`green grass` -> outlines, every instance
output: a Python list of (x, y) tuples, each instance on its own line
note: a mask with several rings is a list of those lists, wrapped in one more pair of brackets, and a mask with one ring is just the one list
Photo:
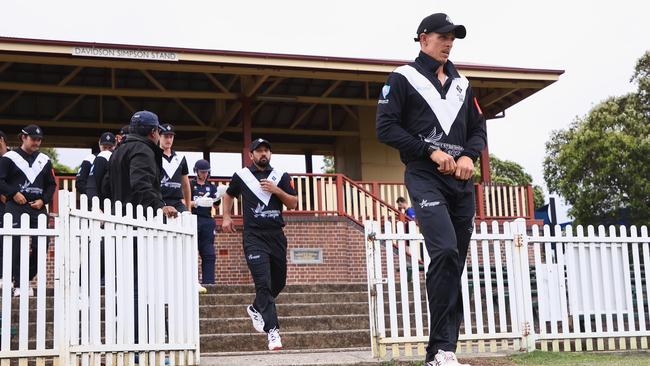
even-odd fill
[[(469, 359), (464, 355), (461, 356), (461, 361), (469, 361), (472, 366), (490, 366), (494, 365), (505, 366), (646, 366), (650, 365), (650, 352), (646, 353), (637, 352), (617, 353), (571, 353), (533, 351), (535, 352), (516, 354), (506, 357), (483, 358), (477, 357)], [(380, 364), (383, 366), (423, 366), (423, 361), (390, 361)]]
[(555, 366), (606, 366), (645, 366), (650, 365), (650, 353), (568, 353), (533, 351), (535, 352), (514, 355), (507, 357), (517, 365), (528, 366), (546, 366), (550, 365)]

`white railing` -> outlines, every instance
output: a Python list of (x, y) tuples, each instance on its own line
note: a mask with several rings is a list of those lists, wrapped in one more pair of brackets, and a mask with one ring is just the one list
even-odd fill
[[(199, 338), (198, 317), (196, 217), (186, 212), (177, 219), (164, 220), (160, 210), (155, 217), (150, 207), (145, 213), (140, 205), (134, 211), (131, 204), (104, 202), (104, 212), (100, 211), (99, 201), (95, 198), (89, 211), (85, 195), (77, 205), (74, 192), (59, 191), (59, 214), (52, 229), (48, 229), (45, 215), (40, 216), (38, 228), (29, 229), (29, 218), (23, 214), (20, 228), (12, 228), (10, 214), (5, 215), (4, 228), (0, 228), (3, 241), (2, 335), (0, 345), (1, 366), (9, 365), (12, 359), (44, 361), (49, 358), (62, 365), (91, 364), (121, 365), (133, 364), (136, 358), (151, 365), (175, 364), (192, 365), (199, 363)], [(15, 237), (20, 239), (21, 281), (21, 296), (17, 298), (18, 310), (10, 291), (12, 241)], [(24, 293), (29, 286), (28, 272), (29, 241), (34, 235), (39, 239), (35, 305)], [(54, 241), (54, 266), (53, 279), (47, 279), (45, 242), (49, 237)], [(48, 280), (54, 284), (52, 301), (49, 305), (45, 286)], [(33, 312), (36, 316), (35, 332), (31, 326)], [(12, 328), (16, 328), (18, 341), (12, 339)]]
[[(461, 279), (464, 316), (458, 344), (458, 352), (496, 352), (500, 350), (530, 350), (537, 349), (559, 351), (647, 349), (650, 329), (649, 297), (643, 283), (650, 275), (645, 270), (650, 264), (650, 240), (647, 227), (610, 229), (588, 227), (586, 235), (582, 227), (561, 229), (533, 227), (528, 232), (524, 219), (502, 224), (482, 222), (472, 236), (465, 270)], [(367, 256), (371, 334), (373, 354), (380, 357), (423, 354), (428, 340), (428, 304), (424, 281), (429, 260), (427, 252), (420, 253), (425, 241), (413, 222), (406, 229), (402, 223), (397, 223), (397, 232), (393, 232), (391, 224), (380, 227), (377, 222), (366, 222)]]

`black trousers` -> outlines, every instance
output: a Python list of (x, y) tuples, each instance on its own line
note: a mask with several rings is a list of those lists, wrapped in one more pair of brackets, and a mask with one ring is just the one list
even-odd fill
[[(26, 212), (29, 216), (29, 222), (30, 228), (38, 228), (38, 216), (41, 214), (47, 214), (45, 208), (38, 210), (33, 209), (27, 204), (23, 205), (19, 205), (12, 201), (6, 204), (6, 213), (12, 214), (12, 224), (14, 228), (20, 227), (21, 215)], [(15, 287), (19, 287), (21, 278), (20, 273), (21, 266), (20, 262), (21, 236), (14, 236), (12, 242), (12, 275)], [(32, 236), (30, 245), (31, 251), (29, 255), (29, 280), (31, 281), (37, 275), (38, 261), (38, 236)], [(45, 238), (46, 249), (49, 246), (48, 239)]]
[(275, 299), (285, 287), (287, 270), (287, 241), (282, 229), (266, 231), (254, 229), (245, 229), (243, 236), (244, 254), (255, 285), (256, 295), (253, 306), (263, 317), (265, 324), (264, 328), (266, 332), (274, 328), (279, 328)]
[(475, 204), (473, 182), (456, 180), (453, 176), (440, 175), (432, 164), (413, 164), (406, 167), (405, 182), (415, 209), (420, 230), (424, 237), (426, 248), (431, 260), (426, 272), (426, 285), (429, 302), (430, 318), (429, 328), (430, 332), (426, 358), (427, 363), (433, 359), (438, 350), (455, 352), (463, 313), (461, 286), (461, 277), (464, 267), (474, 224)]
[(214, 241), (215, 235), (216, 224), (213, 218), (197, 215), (198, 250), (201, 257), (202, 265), (202, 273), (201, 284), (215, 284), (215, 266), (216, 260), (215, 245)]

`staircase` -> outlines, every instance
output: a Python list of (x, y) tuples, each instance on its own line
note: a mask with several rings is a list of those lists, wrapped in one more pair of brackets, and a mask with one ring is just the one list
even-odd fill
[[(284, 350), (298, 350), (366, 348), (370, 346), (370, 340), (367, 291), (367, 284), (318, 284), (316, 285), (288, 285), (277, 298), (277, 308), (280, 324), (280, 331)], [(201, 355), (214, 355), (232, 353), (244, 353), (254, 351), (268, 351), (266, 335), (255, 331), (245, 309), (254, 299), (254, 287), (242, 285), (216, 285), (208, 287), (208, 294), (200, 296), (200, 317)]]

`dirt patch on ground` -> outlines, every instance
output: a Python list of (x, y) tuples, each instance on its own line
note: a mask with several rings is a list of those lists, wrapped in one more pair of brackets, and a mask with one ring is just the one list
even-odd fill
[(474, 358), (464, 358), (462, 357), (458, 359), (460, 363), (467, 363), (473, 366), (515, 366), (517, 365), (506, 357)]

